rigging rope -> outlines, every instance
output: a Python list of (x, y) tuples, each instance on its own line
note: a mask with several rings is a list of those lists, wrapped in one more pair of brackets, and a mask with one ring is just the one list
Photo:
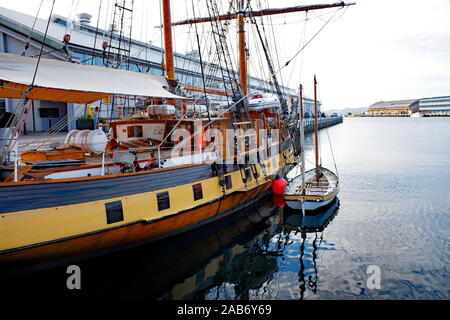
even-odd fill
[[(30, 110), (31, 101), (28, 108), (25, 106), (29, 99), (28, 95), (34, 86), (36, 76), (39, 66), (43, 49), (47, 36), (49, 26), (54, 7), (55, 0), (53, 1), (44, 36), (40, 50), (40, 52), (31, 83), (27, 90), (25, 91), (16, 107), (16, 113), (8, 121), (5, 127), (13, 127), (17, 130), (17, 126), (22, 120), (23, 115), (26, 110), (25, 118), (22, 123), (20, 130), (15, 139), (14, 137), (13, 131), (8, 131), (8, 136), (11, 132), (12, 136), (10, 138), (9, 136), (1, 143), (0, 154), (0, 161), (4, 161), (6, 154), (10, 153), (15, 145), (19, 139), (27, 118)], [(4, 148), (10, 145), (13, 139), (15, 140), (10, 148), (5, 150)], [(17, 110), (19, 108), (20, 106), (20, 110)]]
[(328, 127), (327, 126), (326, 131), (328, 138), (329, 143), (332, 156), (336, 172), (337, 177), (339, 178), (339, 175), (336, 162), (335, 159), (333, 150), (331, 142), (328, 131)]
[(335, 13), (330, 18), (314, 35), (302, 48), (295, 53), (293, 57), (286, 62), (276, 73), (280, 72), (283, 69), (287, 66), (288, 66), (290, 62), (298, 56), (306, 47), (324, 28), (327, 25), (340, 9), (339, 9), (335, 11)]
[(34, 30), (35, 25), (40, 11), (43, 1), (44, 0), (41, 0), (39, 7), (34, 20), (31, 30), (24, 48), (24, 52), (23, 50), (22, 56), (25, 56), (26, 52), (27, 51), (29, 47), (32, 34)]
[(94, 42), (92, 50), (92, 56), (91, 65), (95, 64), (94, 63), (95, 57), (96, 44), (98, 33), (100, 17), (102, 2), (102, 0), (100, 0), (99, 3), (98, 15), (96, 27)]
[[(308, 15), (308, 11), (306, 11), (305, 15), (307, 16), (306, 17), (304, 21), (304, 24), (302, 29), (301, 40), (299, 43), (298, 49), (305, 43), (306, 31), (306, 22), (308, 21), (307, 17)], [(291, 74), (290, 74), (287, 86), (289, 87), (290, 85), (292, 76), (295, 70), (295, 68), (297, 60), (295, 60), (294, 63), (293, 67), (291, 69)], [(303, 68), (303, 62), (304, 54), (302, 54), (300, 64), (299, 77), (301, 83), (301, 79)]]

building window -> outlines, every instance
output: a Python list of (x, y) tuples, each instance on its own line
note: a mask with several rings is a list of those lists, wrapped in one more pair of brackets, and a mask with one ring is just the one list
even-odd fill
[(107, 224), (115, 223), (118, 222), (123, 221), (123, 213), (122, 202), (120, 201), (114, 201), (116, 202), (105, 203), (106, 216), (107, 220)]
[(202, 186), (200, 182), (199, 184), (192, 185), (193, 190), (194, 200), (195, 201), (199, 200), (203, 198)]
[(58, 108), (39, 108), (39, 117), (42, 118), (58, 118), (60, 117)]
[(161, 192), (163, 193), (158, 193), (157, 195), (158, 211), (161, 211), (170, 208), (170, 204), (169, 193), (167, 192)]

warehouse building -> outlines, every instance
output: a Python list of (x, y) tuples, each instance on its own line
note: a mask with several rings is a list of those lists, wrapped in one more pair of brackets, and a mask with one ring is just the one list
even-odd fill
[(373, 104), (369, 107), (368, 111), (369, 115), (374, 116), (408, 116), (412, 113), (411, 109), (412, 110), (418, 107), (419, 99), (411, 99), (409, 100), (382, 101)]

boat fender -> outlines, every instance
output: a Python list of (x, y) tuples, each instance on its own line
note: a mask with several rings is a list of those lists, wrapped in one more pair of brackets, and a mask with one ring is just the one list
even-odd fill
[(279, 176), (278, 174), (272, 184), (272, 188), (273, 192), (277, 195), (282, 195), (284, 194), (284, 190), (287, 184), (287, 181)]

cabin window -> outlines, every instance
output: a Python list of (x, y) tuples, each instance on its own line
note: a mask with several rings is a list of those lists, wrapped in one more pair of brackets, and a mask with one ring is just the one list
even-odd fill
[(123, 213), (122, 202), (120, 201), (114, 201), (116, 202), (105, 203), (106, 216), (107, 220), (107, 224), (115, 223), (118, 222), (123, 221)]
[(195, 201), (199, 200), (203, 198), (202, 186), (200, 182), (199, 184), (196, 184), (192, 185), (193, 190), (194, 200)]
[(143, 129), (141, 125), (136, 125), (138, 126), (128, 126), (127, 128), (127, 132), (128, 138), (139, 137), (143, 137)]
[(232, 180), (231, 175), (227, 175), (226, 177), (225, 175), (225, 181), (226, 189), (231, 189), (232, 187)]
[(170, 204), (169, 193), (167, 192), (162, 192), (157, 194), (158, 211), (161, 211), (170, 208)]

